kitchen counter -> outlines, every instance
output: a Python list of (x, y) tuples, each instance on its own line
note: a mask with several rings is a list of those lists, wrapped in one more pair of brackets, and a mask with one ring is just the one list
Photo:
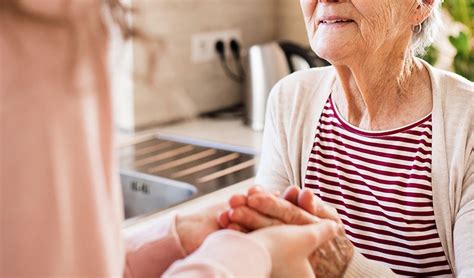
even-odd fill
[[(240, 119), (197, 119), (194, 120), (157, 128), (134, 134), (133, 136), (125, 134), (119, 134), (119, 146), (124, 146), (135, 142), (144, 138), (159, 135), (170, 137), (177, 137), (200, 141), (207, 141), (219, 144), (236, 146), (248, 149), (258, 154), (263, 134), (262, 132), (256, 132), (244, 125)], [(228, 186), (222, 189), (159, 212), (144, 216), (128, 219), (123, 224), (124, 229), (143, 224), (154, 218), (163, 216), (172, 211), (178, 210), (182, 212), (192, 211), (220, 200), (224, 201), (228, 199), (231, 195), (245, 192), (250, 186), (254, 185), (254, 178), (250, 178), (234, 185)]]
[(254, 149), (258, 152), (262, 141), (263, 133), (254, 131), (243, 124), (241, 119), (209, 119), (198, 119), (152, 129), (136, 133), (132, 135), (124, 133), (119, 134), (119, 145), (125, 145), (137, 139), (158, 134), (170, 136), (175, 136), (184, 137), (192, 139), (210, 141), (225, 144), (232, 145)]

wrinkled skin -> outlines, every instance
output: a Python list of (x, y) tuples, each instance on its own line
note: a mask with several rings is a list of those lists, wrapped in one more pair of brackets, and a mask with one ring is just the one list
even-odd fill
[[(427, 115), (432, 109), (430, 76), (422, 63), (415, 58), (411, 46), (413, 35), (413, 28), (428, 18), (432, 12), (434, 0), (401, 0), (397, 1), (387, 0), (340, 0), (336, 1), (300, 0), (309, 41), (316, 54), (333, 64), (338, 76), (338, 81), (332, 94), (333, 101), (343, 117), (352, 124), (364, 130), (384, 130), (396, 128), (415, 121)], [(326, 21), (331, 18), (346, 20), (345, 25)]]
[[(283, 198), (279, 198), (273, 194), (263, 191), (257, 187), (251, 188), (247, 195), (235, 195), (229, 201), (231, 208), (219, 215), (219, 224), (223, 227), (246, 232), (277, 225), (286, 224), (302, 225), (310, 223), (317, 223), (323, 219), (327, 219), (335, 221), (342, 226), (340, 219), (335, 209), (326, 205), (308, 190), (301, 190), (294, 186), (288, 188), (283, 195)], [(309, 256), (309, 260), (316, 276), (325, 277), (341, 277), (344, 273), (354, 253), (354, 248), (350, 241), (342, 234), (332, 240), (327, 242)]]
[[(321, 261), (321, 255), (319, 251), (315, 252), (315, 250), (326, 250), (329, 242), (334, 241), (337, 236), (343, 235), (343, 227), (335, 221), (331, 219), (327, 220), (316, 219), (310, 214), (302, 210), (303, 215), (295, 222), (299, 225), (282, 225), (283, 222), (277, 221), (270, 225), (260, 226), (261, 229), (249, 233), (249, 237), (253, 238), (264, 246), (269, 253), (272, 264), (271, 273), (272, 277), (312, 277), (316, 261)], [(209, 235), (217, 231), (222, 228), (219, 224), (218, 214), (222, 215), (227, 214), (228, 204), (224, 203), (215, 204), (191, 213), (177, 215), (176, 229), (183, 247), (186, 253), (190, 254), (199, 248)], [(256, 198), (266, 197), (262, 194)]]
[[(406, 42), (410, 40), (412, 35), (412, 26), (419, 24), (430, 14), (430, 6), (420, 5), (418, 0), (401, 0), (397, 1), (387, 0), (341, 0), (337, 1), (309, 0), (300, 0), (309, 40), (314, 51), (320, 56), (328, 60), (333, 64), (352, 64), (352, 62), (359, 62), (385, 49), (391, 49), (400, 42)], [(327, 16), (337, 16), (353, 20), (353, 22), (341, 28), (334, 25), (321, 24), (320, 20)], [(433, 0), (423, 1), (430, 4)]]

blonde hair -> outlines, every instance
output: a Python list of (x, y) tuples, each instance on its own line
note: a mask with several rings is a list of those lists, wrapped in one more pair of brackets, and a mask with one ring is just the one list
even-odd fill
[[(115, 30), (118, 28), (124, 40), (132, 39), (136, 41), (140, 41), (145, 53), (147, 56), (147, 70), (145, 76), (138, 76), (147, 83), (153, 83), (153, 77), (159, 62), (160, 54), (164, 48), (164, 41), (159, 37), (154, 36), (143, 31), (139, 28), (135, 28), (131, 23), (130, 16), (137, 13), (133, 8), (123, 4), (121, 0), (95, 0), (98, 5), (90, 7), (89, 13), (95, 12), (100, 16), (100, 20), (93, 22), (94, 26), (88, 29), (87, 32), (96, 32), (94, 38), (108, 36), (112, 28)], [(37, 24), (66, 27), (71, 29), (72, 44), (70, 50), (71, 56), (70, 68), (73, 73), (77, 64), (77, 60), (83, 57), (81, 53), (78, 53), (77, 49), (85, 45), (93, 49), (97, 49), (96, 45), (90, 46), (96, 42), (95, 40), (84, 36), (79, 37), (77, 28), (72, 26), (72, 20), (78, 21), (78, 18), (71, 19), (68, 14), (50, 14), (29, 9), (16, 0), (0, 0), (0, 15), (5, 12), (16, 17), (28, 20)]]

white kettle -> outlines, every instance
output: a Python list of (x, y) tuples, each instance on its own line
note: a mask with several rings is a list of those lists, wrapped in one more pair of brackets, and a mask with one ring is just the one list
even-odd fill
[(245, 106), (245, 124), (258, 131), (263, 130), (264, 124), (267, 100), (271, 89), (278, 81), (287, 75), (295, 71), (318, 66), (324, 66), (329, 63), (321, 59), (309, 48), (304, 48), (294, 43), (288, 42), (272, 42), (264, 44), (252, 46), (249, 51), (248, 58), (248, 64), (244, 102)]

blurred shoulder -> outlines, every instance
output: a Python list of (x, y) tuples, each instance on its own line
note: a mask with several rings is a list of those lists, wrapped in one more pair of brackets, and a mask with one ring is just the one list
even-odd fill
[(433, 88), (433, 100), (435, 104), (434, 108), (434, 112), (439, 112), (439, 114), (445, 123), (445, 127), (449, 129), (448, 134), (468, 134), (472, 132), (473, 125), (474, 105), (473, 96), (474, 98), (474, 83), (459, 75), (452, 72), (434, 68), (430, 66)]
[(474, 95), (474, 82), (470, 81), (458, 74), (451, 72), (431, 67), (432, 76), (434, 83), (438, 85), (436, 89), (440, 90), (440, 96), (446, 98), (445, 97), (458, 99), (459, 101), (466, 100), (471, 100)]
[(462, 96), (472, 98), (474, 93), (474, 82), (472, 82), (465, 78), (457, 74), (450, 72), (444, 72), (445, 75), (447, 80), (447, 84), (451, 86), (448, 87), (450, 92), (451, 91), (456, 94), (461, 94)]

